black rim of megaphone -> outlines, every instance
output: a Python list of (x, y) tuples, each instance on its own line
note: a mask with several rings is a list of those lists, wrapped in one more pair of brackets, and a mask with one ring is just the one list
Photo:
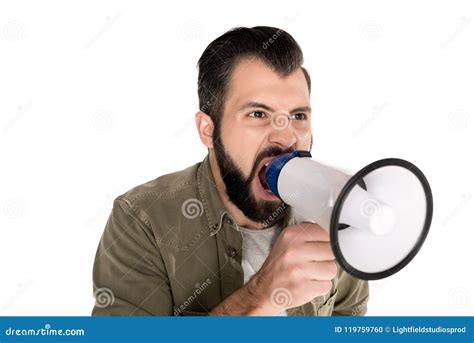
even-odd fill
[[(335, 203), (331, 218), (330, 233), (330, 237), (332, 244), (332, 248), (336, 259), (344, 270), (356, 278), (367, 280), (374, 280), (386, 278), (396, 273), (405, 267), (417, 254), (424, 242), (428, 234), (431, 224), (433, 209), (433, 202), (431, 190), (428, 181), (422, 172), (413, 164), (405, 160), (394, 158), (387, 158), (372, 163), (363, 168), (352, 177), (343, 188)], [(410, 252), (404, 259), (394, 266), (384, 271), (373, 273), (367, 273), (359, 270), (350, 265), (346, 260), (343, 255), (340, 248), (338, 239), (339, 223), (339, 219), (343, 203), (354, 186), (359, 183), (363, 183), (363, 177), (375, 170), (387, 166), (398, 166), (406, 168), (410, 171), (418, 178), (422, 185), (425, 193), (426, 201), (426, 214), (424, 226), (422, 232), (415, 245)]]

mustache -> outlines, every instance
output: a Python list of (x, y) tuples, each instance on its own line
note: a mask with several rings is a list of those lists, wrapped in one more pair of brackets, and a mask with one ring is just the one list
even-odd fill
[(277, 146), (272, 146), (259, 153), (256, 158), (250, 175), (248, 179), (250, 181), (253, 179), (258, 171), (257, 169), (261, 161), (265, 158), (270, 157), (274, 157), (282, 154), (291, 153), (295, 150), (290, 148), (288, 149), (283, 149)]

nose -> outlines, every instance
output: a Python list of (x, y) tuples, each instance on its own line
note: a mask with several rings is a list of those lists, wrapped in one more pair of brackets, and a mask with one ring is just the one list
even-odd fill
[(293, 127), (292, 128), (292, 123), (288, 115), (284, 114), (280, 114), (271, 118), (271, 131), (269, 137), (269, 142), (273, 144), (278, 145), (283, 149), (287, 149), (296, 146), (297, 138), (296, 133)]

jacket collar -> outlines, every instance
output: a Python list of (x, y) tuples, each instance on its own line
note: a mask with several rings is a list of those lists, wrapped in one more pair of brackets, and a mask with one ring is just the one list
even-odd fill
[(209, 154), (208, 153), (197, 170), (197, 180), (199, 192), (203, 206), (206, 215), (209, 232), (211, 236), (217, 233), (220, 229), (224, 218), (228, 213), (220, 198), (214, 178), (212, 173)]

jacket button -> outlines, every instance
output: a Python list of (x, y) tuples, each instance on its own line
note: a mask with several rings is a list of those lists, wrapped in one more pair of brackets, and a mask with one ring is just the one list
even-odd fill
[(229, 255), (232, 259), (233, 258), (237, 255), (237, 250), (233, 248), (232, 247), (229, 251)]

